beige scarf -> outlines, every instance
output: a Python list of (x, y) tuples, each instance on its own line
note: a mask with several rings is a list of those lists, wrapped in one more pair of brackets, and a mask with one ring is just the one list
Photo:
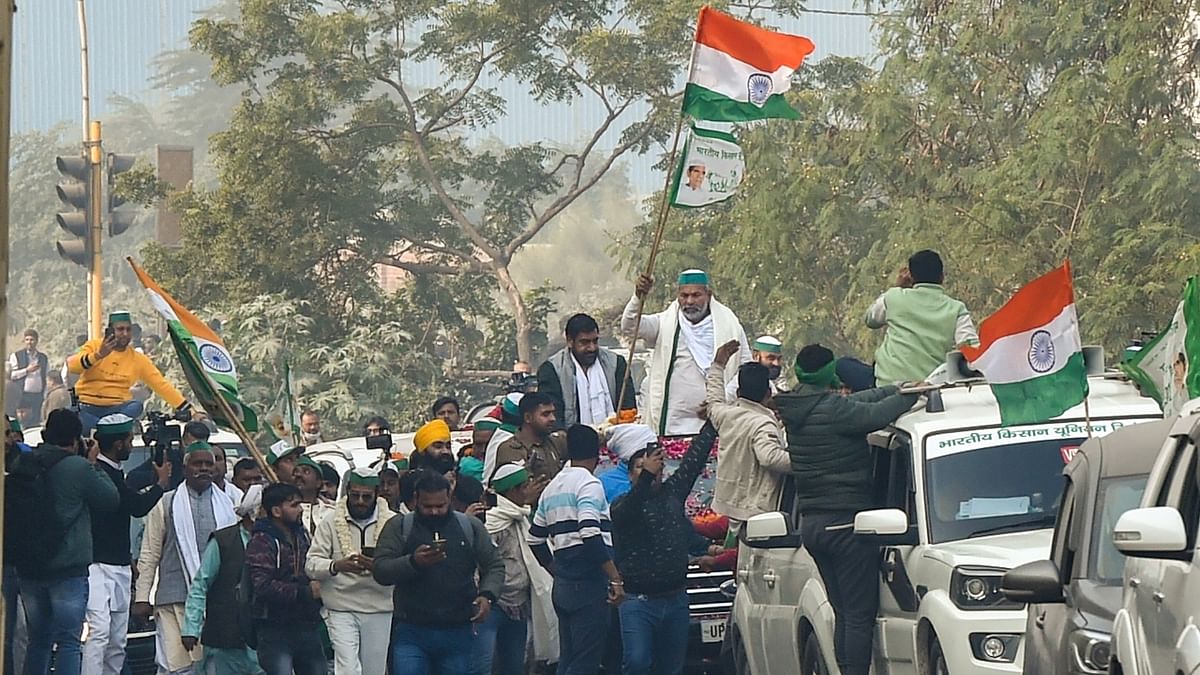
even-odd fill
[[(337, 502), (334, 517), (334, 528), (342, 557), (361, 552), (359, 536), (352, 536), (349, 524), (351, 518), (348, 512), (346, 500), (342, 499)], [(376, 518), (372, 532), (367, 537), (367, 546), (375, 546), (379, 534), (388, 520), (395, 516), (388, 505), (385, 499), (379, 498), (377, 501), (375, 514)]]

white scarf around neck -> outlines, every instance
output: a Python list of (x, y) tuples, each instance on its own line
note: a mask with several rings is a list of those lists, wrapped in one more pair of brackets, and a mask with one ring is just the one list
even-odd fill
[(587, 425), (597, 426), (607, 421), (613, 415), (612, 397), (608, 387), (607, 379), (598, 360), (593, 363), (590, 369), (584, 370), (572, 354), (570, 358), (574, 368), (577, 396), (579, 423)]
[[(202, 551), (198, 548), (194, 519), (191, 511), (189, 489), (186, 484), (180, 484), (172, 500), (172, 516), (178, 547), (183, 561), (187, 584), (189, 588), (200, 566)], [(238, 518), (233, 509), (233, 505), (228, 496), (213, 484), (207, 491), (212, 504), (215, 524), (215, 531), (238, 522)]]
[(711, 312), (698, 323), (692, 323), (680, 309), (678, 321), (680, 336), (692, 357), (701, 370), (706, 373), (714, 360), (715, 354), (714, 320)]

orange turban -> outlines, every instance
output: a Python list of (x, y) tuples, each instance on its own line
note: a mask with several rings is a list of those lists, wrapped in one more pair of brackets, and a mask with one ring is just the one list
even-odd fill
[(451, 438), (451, 432), (449, 427), (445, 421), (441, 419), (436, 419), (427, 423), (418, 429), (413, 438), (414, 445), (417, 452), (424, 452), (429, 446), (438, 441), (450, 442)]

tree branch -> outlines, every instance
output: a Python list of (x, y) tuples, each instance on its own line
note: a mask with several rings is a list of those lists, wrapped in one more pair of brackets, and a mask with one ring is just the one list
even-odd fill
[(390, 256), (380, 256), (372, 259), (373, 263), (385, 266), (397, 268), (417, 274), (459, 275), (463, 270), (463, 268), (432, 263), (427, 263), (403, 261)]

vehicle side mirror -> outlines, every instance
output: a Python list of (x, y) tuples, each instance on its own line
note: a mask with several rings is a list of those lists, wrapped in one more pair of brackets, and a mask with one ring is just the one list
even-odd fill
[(1122, 514), (1118, 520), (1113, 533), (1113, 541), (1116, 548), (1127, 556), (1154, 558), (1170, 558), (1184, 551), (1187, 545), (1187, 532), (1181, 515), (1174, 507), (1149, 507), (1130, 510)]
[(780, 512), (770, 512), (754, 516), (747, 520), (741, 530), (740, 540), (751, 548), (795, 548), (800, 546), (800, 536), (790, 532), (786, 515)]
[(1003, 576), (1000, 591), (1010, 600), (1026, 604), (1059, 603), (1065, 601), (1059, 568), (1052, 560), (1037, 560), (1012, 569)]
[(909, 545), (917, 543), (916, 530), (910, 527), (908, 516), (902, 509), (878, 509), (858, 512), (855, 517), (854, 526), (854, 533), (859, 536), (868, 536), (881, 545)]

